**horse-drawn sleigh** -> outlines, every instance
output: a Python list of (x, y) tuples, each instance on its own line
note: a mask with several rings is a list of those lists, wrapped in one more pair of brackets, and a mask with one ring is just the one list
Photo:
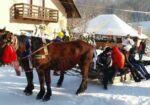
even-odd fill
[[(24, 69), (27, 79), (27, 85), (24, 91), (26, 95), (31, 95), (34, 88), (33, 79), (33, 72), (31, 67), (30, 66), (30, 61), (36, 69), (38, 74), (40, 85), (40, 91), (38, 94), (36, 98), (38, 99), (42, 99), (45, 101), (49, 100), (51, 95), (52, 95), (51, 84), (50, 70), (59, 71), (61, 72), (60, 77), (57, 83), (57, 86), (62, 86), (62, 83), (64, 78), (64, 74), (66, 70), (69, 70), (77, 64), (78, 64), (81, 71), (82, 79), (80, 86), (77, 91), (76, 94), (78, 94), (85, 91), (87, 88), (88, 77), (91, 77), (91, 75), (95, 75), (95, 78), (101, 79), (102, 78), (104, 79), (107, 74), (107, 72), (104, 76), (101, 69), (101, 66), (97, 66), (97, 70), (95, 71), (89, 71), (90, 66), (92, 62), (94, 53), (94, 49), (93, 46), (83, 41), (79, 40), (68, 42), (58, 42), (52, 41), (38, 37), (33, 36), (29, 37), (21, 35), (22, 36), (14, 36), (18, 39), (16, 44), (18, 45), (16, 52), (17, 51), (18, 58), (21, 63), (23, 69)], [(31, 53), (28, 54), (22, 57), (22, 56), (30, 47)], [(46, 83), (47, 89), (46, 93), (45, 91), (44, 84)], [(108, 84), (102, 83), (106, 86)], [(3, 38), (0, 40), (4, 40)]]

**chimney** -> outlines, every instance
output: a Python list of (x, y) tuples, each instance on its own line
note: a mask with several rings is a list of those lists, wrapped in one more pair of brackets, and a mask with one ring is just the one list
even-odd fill
[(137, 30), (139, 35), (143, 34), (142, 33), (143, 27), (142, 26), (138, 26)]

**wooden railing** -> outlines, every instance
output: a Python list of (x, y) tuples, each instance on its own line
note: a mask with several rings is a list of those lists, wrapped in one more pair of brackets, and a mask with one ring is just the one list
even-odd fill
[(34, 20), (48, 22), (58, 22), (59, 14), (58, 15), (58, 10), (56, 10), (48, 8), (44, 8), (39, 6), (33, 5), (22, 3), (16, 3), (18, 4), (14, 4), (10, 9), (10, 17), (13, 19), (21, 19)]

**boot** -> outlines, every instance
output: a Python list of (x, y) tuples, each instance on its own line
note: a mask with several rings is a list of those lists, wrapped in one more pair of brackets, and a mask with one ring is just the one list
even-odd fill
[(148, 74), (146, 75), (145, 76), (146, 80), (150, 79), (150, 75)]

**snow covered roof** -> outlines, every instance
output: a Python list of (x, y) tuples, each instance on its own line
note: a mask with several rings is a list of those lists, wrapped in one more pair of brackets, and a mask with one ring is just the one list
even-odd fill
[(142, 34), (137, 37), (141, 39), (146, 39), (150, 37), (146, 36), (148, 35)]
[(137, 31), (133, 28), (118, 17), (116, 15), (112, 14), (108, 14), (104, 15), (100, 15), (94, 18), (87, 23), (86, 33), (87, 32), (89, 33), (94, 32), (95, 34), (108, 35), (123, 36), (127, 36), (125, 35), (129, 34), (134, 37), (139, 37), (139, 35)]

